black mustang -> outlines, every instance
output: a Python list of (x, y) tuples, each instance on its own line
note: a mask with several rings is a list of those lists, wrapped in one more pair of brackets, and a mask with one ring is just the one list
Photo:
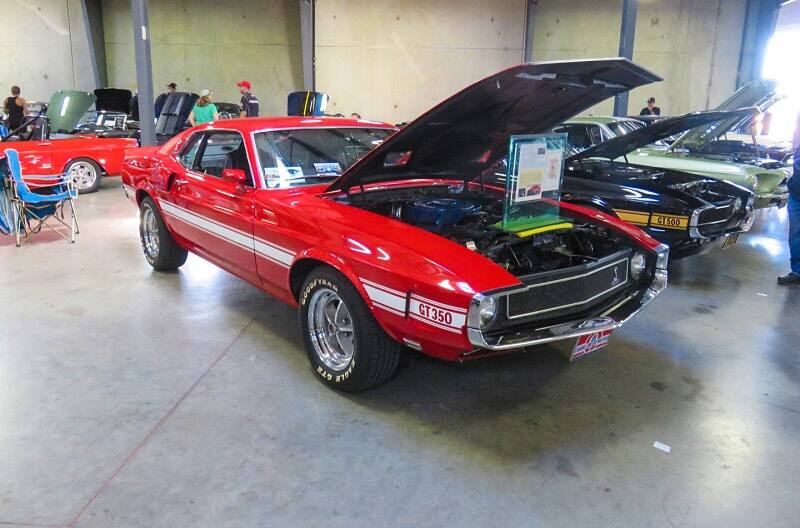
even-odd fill
[(752, 113), (754, 108), (727, 112), (715, 111), (693, 113), (665, 119), (569, 156), (566, 161), (562, 197), (566, 201), (594, 207), (642, 228), (655, 238), (671, 246), (671, 259), (681, 258), (702, 252), (719, 243), (726, 247), (735, 243), (739, 233), (749, 230), (754, 220), (752, 206), (754, 197), (751, 191), (735, 184), (677, 171), (638, 166), (616, 160), (637, 149), (695, 127), (712, 123), (740, 114), (744, 116)]

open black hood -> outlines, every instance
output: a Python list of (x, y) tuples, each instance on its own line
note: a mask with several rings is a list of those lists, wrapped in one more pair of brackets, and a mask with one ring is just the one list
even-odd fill
[(659, 76), (623, 58), (610, 58), (527, 64), (519, 65), (497, 73), (464, 89), (424, 114), (393, 135), (359, 162), (354, 165), (332, 184), (329, 190), (344, 190), (362, 184), (419, 177), (453, 177), (471, 179), (507, 154), (510, 135), (543, 133), (567, 119), (614, 95), (660, 80)]
[(130, 102), (132, 98), (132, 94), (131, 90), (112, 88), (100, 88), (93, 91), (96, 97), (95, 108), (98, 111), (118, 112), (128, 114), (130, 109)]
[(747, 108), (731, 111), (716, 111), (696, 112), (674, 117), (665, 118), (657, 121), (650, 125), (611, 139), (570, 156), (567, 161), (593, 157), (600, 158), (615, 159), (625, 155), (632, 151), (649, 145), (659, 140), (667, 138), (688, 130), (711, 125), (730, 119), (738, 120), (758, 112), (758, 108)]
[(157, 136), (161, 139), (172, 137), (180, 132), (187, 127), (189, 115), (193, 107), (199, 96), (197, 94), (184, 92), (174, 92), (167, 95), (165, 99), (155, 127)]

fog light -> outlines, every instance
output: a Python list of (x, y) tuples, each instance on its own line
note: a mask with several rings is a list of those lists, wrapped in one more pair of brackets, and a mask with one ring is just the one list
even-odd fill
[(481, 300), (479, 308), (479, 319), (481, 329), (488, 327), (494, 319), (496, 315), (497, 303), (494, 297), (487, 297)]
[(634, 281), (638, 281), (646, 267), (646, 255), (642, 252), (637, 252), (633, 257), (630, 262), (630, 270), (631, 276)]

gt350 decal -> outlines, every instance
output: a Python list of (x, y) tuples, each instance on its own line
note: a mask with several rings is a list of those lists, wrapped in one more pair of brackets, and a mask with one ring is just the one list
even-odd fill
[(466, 321), (466, 309), (445, 304), (412, 294), (409, 305), (409, 317), (440, 329), (456, 333), (461, 333)]
[[(439, 329), (455, 333), (461, 333), (466, 321), (467, 309), (446, 304), (413, 294), (409, 296), (401, 291), (362, 278), (360, 280), (369, 298), (375, 307), (401, 317), (408, 317)], [(406, 305), (408, 299), (408, 310), (406, 313)]]

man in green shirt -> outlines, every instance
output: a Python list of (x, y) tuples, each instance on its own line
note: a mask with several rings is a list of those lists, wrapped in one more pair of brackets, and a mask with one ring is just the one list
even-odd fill
[(192, 126), (210, 122), (219, 119), (217, 108), (211, 101), (211, 92), (205, 89), (200, 92), (200, 96), (192, 110), (189, 116), (189, 120)]

